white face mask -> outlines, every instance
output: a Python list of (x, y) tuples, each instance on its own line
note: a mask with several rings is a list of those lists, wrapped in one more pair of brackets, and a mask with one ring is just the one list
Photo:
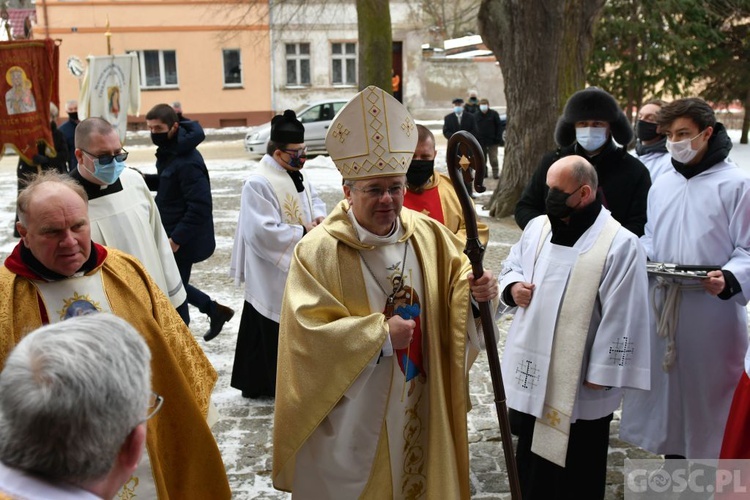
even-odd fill
[(598, 151), (607, 141), (608, 129), (605, 127), (583, 127), (575, 129), (576, 135), (576, 140), (581, 147), (588, 152)]
[(674, 160), (680, 163), (685, 164), (690, 162), (695, 157), (699, 150), (692, 149), (692, 141), (705, 132), (705, 129), (692, 138), (674, 142), (669, 140), (666, 141), (666, 148)]

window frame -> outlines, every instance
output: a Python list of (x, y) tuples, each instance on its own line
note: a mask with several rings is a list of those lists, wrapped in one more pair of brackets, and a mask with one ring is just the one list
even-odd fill
[[(242, 88), (244, 85), (244, 75), (242, 61), (242, 53), (240, 48), (236, 48), (228, 49), (224, 48), (226, 49), (222, 49), (222, 79), (224, 88)], [(239, 82), (227, 82), (226, 54), (229, 52), (236, 52), (238, 56), (239, 68)]]
[[(341, 87), (356, 87), (358, 84), (358, 43), (355, 41), (330, 41), (330, 58), (331, 62), (330, 69), (330, 80), (332, 86)], [(334, 61), (341, 61), (341, 69), (342, 81), (338, 82), (334, 81)], [(354, 66), (354, 82), (347, 81), (347, 70), (350, 64)], [(354, 53), (346, 53), (347, 45), (354, 45)], [(334, 45), (341, 45), (341, 53), (334, 54)]]
[[(285, 76), (285, 87), (290, 88), (304, 88), (312, 86), (312, 71), (311, 42), (285, 42), (284, 46)], [(296, 77), (294, 84), (289, 82), (289, 73), (288, 68), (289, 62), (294, 62)], [(303, 61), (307, 61), (307, 66), (308, 82), (302, 82), (302, 65)], [(288, 46), (295, 46), (295, 54), (288, 54)], [(303, 45), (307, 45), (307, 53), (303, 54), (300, 50)]]
[[(139, 82), (141, 90), (152, 90), (175, 89), (179, 89), (179, 75), (178, 68), (177, 51), (173, 49), (169, 50), (161, 49), (143, 49), (139, 50), (131, 50), (126, 53), (137, 53), (139, 69)], [(145, 52), (154, 52), (158, 53), (159, 67), (159, 75), (160, 85), (148, 85), (145, 64)], [(164, 53), (172, 53), (174, 57), (176, 83), (166, 84), (166, 74), (164, 58)]]

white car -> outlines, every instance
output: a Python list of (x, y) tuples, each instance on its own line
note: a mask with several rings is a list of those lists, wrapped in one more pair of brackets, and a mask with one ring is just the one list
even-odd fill
[[(325, 137), (331, 122), (336, 114), (348, 101), (344, 99), (318, 102), (303, 106), (296, 112), (298, 120), (302, 123), (305, 129), (305, 142), (309, 153), (325, 153)], [(268, 122), (250, 129), (245, 136), (245, 150), (253, 156), (261, 156), (265, 154), (270, 137), (271, 123)]]

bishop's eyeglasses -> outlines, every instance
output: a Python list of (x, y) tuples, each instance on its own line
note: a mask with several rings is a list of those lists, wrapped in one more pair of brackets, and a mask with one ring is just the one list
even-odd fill
[(403, 196), (405, 191), (405, 185), (401, 184), (398, 184), (385, 189), (378, 187), (372, 187), (364, 189), (358, 188), (355, 186), (350, 186), (350, 188), (361, 192), (365, 195), (373, 199), (381, 199), (386, 192), (388, 193), (391, 198), (395, 198)]

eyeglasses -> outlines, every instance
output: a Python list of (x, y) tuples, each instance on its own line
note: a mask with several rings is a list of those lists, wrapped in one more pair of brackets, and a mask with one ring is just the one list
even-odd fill
[(121, 162), (125, 161), (128, 157), (128, 152), (121, 148), (121, 152), (115, 155), (104, 155), (96, 156), (86, 151), (81, 148), (81, 151), (86, 154), (93, 159), (97, 160), (100, 165), (109, 165), (114, 160)]
[(281, 150), (291, 155), (294, 155), (298, 157), (305, 156), (307, 152), (307, 147), (303, 148), (297, 149), (283, 149)]
[(404, 195), (405, 189), (405, 185), (401, 184), (399, 185), (395, 185), (385, 189), (378, 187), (374, 187), (363, 189), (358, 188), (354, 186), (350, 188), (361, 192), (367, 196), (373, 199), (381, 199), (386, 192), (393, 198), (399, 197)]
[(149, 403), (148, 412), (146, 416), (143, 420), (143, 422), (147, 421), (153, 417), (159, 412), (162, 407), (164, 399), (162, 396), (152, 391)]

